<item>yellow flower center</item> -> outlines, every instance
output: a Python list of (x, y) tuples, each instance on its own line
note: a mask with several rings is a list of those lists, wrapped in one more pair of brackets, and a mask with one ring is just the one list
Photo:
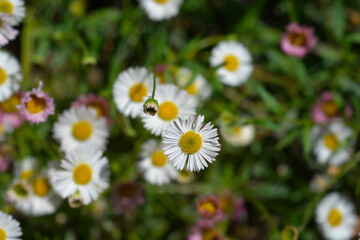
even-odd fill
[(207, 229), (203, 231), (202, 234), (202, 240), (216, 240), (218, 239), (218, 235), (216, 231), (217, 230), (211, 229)]
[(0, 123), (0, 135), (3, 133), (4, 129), (3, 125)]
[(232, 55), (227, 55), (224, 59), (224, 67), (229, 71), (236, 71), (238, 68), (240, 64), (240, 62), (236, 56)]
[(97, 103), (92, 103), (90, 104), (89, 105), (89, 106), (96, 110), (97, 114), (97, 118), (98, 117), (104, 116), (104, 111), (102, 105)]
[(305, 46), (307, 42), (307, 37), (305, 33), (303, 32), (299, 34), (294, 32), (291, 32), (289, 35), (289, 39), (292, 45), (299, 46)]
[(27, 170), (22, 172), (21, 171), (20, 177), (21, 179), (28, 180), (33, 176), (33, 170)]
[(153, 165), (160, 167), (166, 164), (167, 160), (167, 158), (163, 151), (164, 150), (157, 150), (159, 151), (155, 151), (152, 155), (152, 161)]
[(211, 214), (215, 213), (216, 212), (216, 208), (215, 204), (211, 201), (205, 201), (207, 202), (200, 203), (199, 207), (201, 211), (205, 211), (210, 213)]
[(5, 70), (2, 68), (0, 68), (0, 85), (4, 83), (7, 78), (7, 74)]
[(88, 139), (91, 136), (92, 132), (92, 126), (89, 122), (85, 121), (79, 121), (73, 125), (72, 133), (75, 138), (80, 141), (84, 141)]
[(38, 196), (42, 197), (47, 195), (51, 189), (51, 186), (48, 180), (49, 179), (43, 178), (37, 178), (33, 183), (33, 188), (34, 194), (38, 195)]
[(331, 226), (335, 227), (339, 226), (342, 222), (342, 215), (340, 211), (338, 209), (334, 208), (335, 209), (332, 209), (328, 216), (328, 221)]
[(0, 228), (0, 240), (6, 240), (7, 236), (7, 235), (4, 229)]
[(181, 136), (179, 143), (180, 146), (183, 152), (187, 154), (193, 154), (197, 152), (201, 149), (202, 144), (202, 140), (201, 135), (192, 131), (189, 131), (187, 132)]
[(19, 183), (20, 184), (16, 184), (13, 188), (14, 191), (18, 196), (25, 197), (28, 195), (28, 191), (24, 186), (23, 184)]
[(172, 102), (170, 101), (166, 101), (161, 104), (159, 108), (158, 115), (160, 118), (166, 121), (170, 121), (176, 118), (178, 114), (178, 109), (176, 105)]
[(155, 0), (156, 2), (160, 4), (164, 4), (167, 3), (168, 0)]
[(241, 126), (235, 126), (233, 129), (233, 133), (235, 134), (239, 134), (241, 132), (242, 128)]
[(147, 95), (147, 88), (144, 84), (140, 83), (136, 83), (130, 88), (129, 95), (132, 101), (137, 102), (142, 102), (143, 98)]
[(15, 94), (11, 96), (11, 98), (4, 101), (0, 103), (0, 109), (4, 112), (10, 113), (15, 112), (17, 112), (17, 110), (16, 106), (19, 105), (20, 105), (21, 101), (18, 95), (16, 94)]
[(336, 116), (338, 114), (338, 110), (337, 106), (334, 101), (328, 101), (324, 103), (322, 107), (323, 112), (327, 115), (327, 116), (332, 117)]
[(332, 134), (327, 134), (323, 139), (325, 146), (332, 150), (336, 150), (339, 146), (339, 141), (336, 135)]
[(26, 109), (32, 114), (36, 114), (44, 110), (46, 106), (46, 101), (42, 98), (40, 98), (34, 95), (32, 95), (30, 101), (26, 103)]
[(79, 164), (75, 169), (73, 173), (73, 178), (75, 182), (76, 183), (81, 185), (85, 185), (91, 181), (92, 177), (92, 171), (90, 167), (86, 164)]
[(14, 9), (14, 6), (9, 1), (3, 0), (5, 1), (0, 1), (0, 12), (5, 13), (12, 14)]
[(186, 91), (191, 95), (196, 95), (196, 94), (198, 91), (197, 85), (194, 83), (190, 84), (187, 88), (186, 86)]

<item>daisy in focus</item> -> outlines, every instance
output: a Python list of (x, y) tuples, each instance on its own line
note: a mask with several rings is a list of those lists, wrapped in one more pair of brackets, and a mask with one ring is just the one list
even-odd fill
[(210, 65), (213, 67), (217, 67), (216, 71), (220, 81), (226, 85), (233, 86), (238, 86), (245, 82), (249, 78), (253, 71), (252, 57), (248, 49), (244, 47), (241, 43), (233, 41), (222, 41), (212, 50), (210, 58)]
[(5, 16), (7, 22), (12, 26), (18, 25), (23, 19), (25, 16), (25, 8), (24, 1), (22, 0), (0, 0), (0, 13), (7, 14), (6, 18)]
[(3, 240), (20, 240), (22, 235), (22, 230), (21, 230), (19, 222), (16, 220), (10, 215), (4, 213), (0, 211), (0, 239)]
[(29, 122), (37, 124), (46, 121), (49, 115), (53, 115), (55, 108), (54, 99), (50, 97), (48, 93), (45, 93), (42, 89), (44, 84), (40, 81), (38, 89), (32, 89), (32, 91), (26, 92), (21, 99), (21, 103), (19, 107), (18, 107), (20, 112), (24, 118), (28, 120)]
[(184, 116), (190, 116), (196, 114), (195, 110), (197, 105), (196, 99), (192, 97), (185, 91), (180, 89), (176, 86), (172, 84), (164, 84), (157, 87), (155, 95), (159, 105), (159, 109), (157, 114), (155, 116), (143, 115), (142, 119), (145, 128), (151, 131), (151, 133), (158, 136), (162, 134), (165, 128), (173, 121), (179, 117)]
[(77, 193), (80, 194), (84, 204), (87, 205), (92, 201), (97, 199), (102, 192), (109, 186), (109, 176), (110, 176), (108, 159), (102, 156), (102, 152), (90, 147), (80, 147), (82, 148), (77, 148), (67, 153), (65, 158), (61, 162), (61, 167), (56, 171), (52, 180), (52, 185), (57, 193), (63, 198), (69, 197)]
[(141, 8), (145, 11), (149, 18), (154, 21), (158, 21), (162, 20), (169, 19), (177, 15), (183, 2), (183, 0), (139, 0)]
[(18, 108), (16, 106), (21, 104), (21, 98), (24, 94), (20, 91), (21, 92), (15, 93), (8, 99), (2, 102), (0, 102), (0, 115), (4, 116), (4, 121), (9, 122), (12, 126), (15, 129), (21, 126), (22, 125), (24, 120), (20, 113)]
[(104, 117), (107, 119), (107, 123), (110, 127), (112, 124), (112, 120), (110, 117), (110, 106), (109, 102), (105, 99), (101, 97), (94, 94), (89, 94), (88, 96), (84, 96), (84, 95), (79, 96), (77, 100), (70, 105), (74, 108), (78, 108), (82, 106), (92, 107), (96, 111), (97, 115), (97, 117)]
[(312, 141), (314, 143), (313, 147), (313, 151), (315, 155), (318, 162), (322, 164), (328, 163), (329, 165), (333, 165), (337, 166), (342, 164), (347, 161), (348, 161), (353, 151), (352, 148), (354, 141), (350, 141), (347, 146), (343, 146), (346, 144), (353, 132), (352, 129), (344, 125), (343, 121), (335, 121), (326, 126), (314, 126), (311, 131)]
[(330, 121), (330, 120), (337, 119), (344, 117), (351, 117), (353, 114), (353, 110), (351, 106), (347, 103), (344, 108), (344, 110), (340, 109), (340, 108), (336, 103), (332, 93), (329, 91), (327, 91), (322, 93), (317, 101), (314, 105), (312, 109), (312, 118), (315, 123), (326, 123)]
[(296, 22), (291, 22), (286, 28), (286, 33), (284, 33), (281, 42), (281, 48), (286, 54), (296, 56), (302, 58), (310, 51), (315, 47), (317, 43), (317, 39), (314, 35), (314, 28), (305, 26), (301, 26)]
[(162, 185), (163, 184), (167, 184), (178, 177), (179, 173), (168, 161), (168, 160), (162, 149), (161, 143), (160, 143), (153, 139), (147, 141), (142, 145), (141, 154), (141, 160), (138, 165), (140, 171), (144, 172), (144, 177), (146, 181), (152, 184)]
[(78, 108), (72, 108), (62, 113), (58, 118), (58, 122), (55, 123), (53, 130), (54, 134), (54, 138), (60, 142), (60, 146), (62, 150), (66, 152), (82, 146), (103, 150), (105, 149), (108, 137), (109, 137), (109, 130), (105, 118), (98, 118), (96, 111), (92, 108), (83, 106)]
[(182, 170), (187, 164), (187, 170), (191, 172), (194, 171), (199, 171), (209, 166), (208, 163), (213, 163), (220, 149), (219, 139), (217, 129), (210, 123), (204, 124), (204, 116), (201, 115), (196, 117), (192, 116), (185, 118), (177, 119), (170, 124), (168, 126), (165, 130), (163, 136), (164, 153), (175, 168)]
[(130, 68), (120, 73), (115, 81), (113, 89), (113, 96), (118, 110), (126, 116), (130, 116), (132, 118), (137, 118), (143, 114), (143, 104), (147, 98), (151, 95), (153, 87), (153, 74), (149, 73), (147, 69), (143, 67), (137, 67), (133, 68)]
[[(22, 81), (22, 77), (20, 65), (18, 61), (12, 56), (8, 53), (3, 51), (0, 51), (0, 102), (2, 102), (8, 99), (16, 92), (20, 89), (20, 82)], [(0, 6), (1, 8), (1, 3)]]
[[(176, 78), (177, 76), (177, 81), (180, 88), (184, 88), (184, 86), (188, 94), (189, 94), (196, 97), (200, 100), (203, 101), (209, 98), (212, 92), (212, 91), (211, 87), (207, 81), (202, 75), (198, 74), (197, 74), (193, 76), (193, 72), (190, 69), (186, 68), (181, 68), (177, 71)], [(194, 79), (191, 78), (194, 77)]]
[(325, 196), (318, 204), (315, 211), (316, 221), (324, 236), (327, 240), (351, 239), (354, 233), (354, 230), (357, 223), (357, 217), (355, 211), (355, 206), (346, 198), (337, 193), (330, 193)]
[(11, 25), (8, 19), (8, 14), (4, 13), (0, 13), (0, 46), (4, 46), (8, 44), (9, 42), (10, 41), (15, 39), (19, 32), (11, 26)]

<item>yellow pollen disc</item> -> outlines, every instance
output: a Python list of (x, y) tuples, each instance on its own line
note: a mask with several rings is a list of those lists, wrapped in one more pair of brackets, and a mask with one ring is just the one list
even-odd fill
[(46, 106), (46, 101), (42, 98), (40, 98), (36, 97), (38, 96), (32, 95), (30, 101), (26, 103), (26, 109), (32, 114), (36, 114), (44, 110)]
[(4, 229), (0, 228), (0, 240), (6, 240), (7, 236), (7, 235)]
[(322, 107), (323, 112), (327, 115), (327, 116), (332, 117), (336, 116), (338, 114), (338, 110), (337, 106), (334, 101), (328, 101), (324, 103)]
[(299, 46), (305, 46), (307, 43), (307, 37), (305, 33), (303, 32), (299, 34), (294, 32), (293, 32), (289, 34), (289, 39), (292, 45)]
[(21, 172), (20, 177), (21, 179), (28, 180), (33, 176), (33, 170), (29, 170)]
[(198, 91), (198, 89), (195, 83), (190, 84), (187, 88), (186, 86), (186, 91), (191, 95), (196, 95), (196, 94)]
[(323, 139), (325, 146), (332, 150), (336, 150), (339, 146), (339, 141), (336, 135), (332, 134), (327, 134)]
[(88, 139), (91, 136), (92, 132), (92, 126), (89, 122), (85, 121), (79, 121), (73, 125), (72, 133), (75, 138), (80, 141), (84, 141)]
[(163, 151), (164, 150), (158, 150), (153, 153), (151, 157), (152, 157), (152, 161), (153, 165), (160, 167), (166, 164), (167, 160), (167, 158)]
[(3, 133), (4, 129), (3, 125), (1, 123), (0, 125), (0, 135)]
[(216, 212), (216, 207), (214, 203), (210, 201), (205, 202), (201, 203), (199, 207), (201, 211), (204, 211), (208, 212), (212, 214)]
[(331, 226), (335, 227), (339, 226), (342, 222), (342, 218), (343, 218), (341, 213), (338, 209), (334, 208), (335, 209), (332, 209), (328, 216), (328, 221)]
[(90, 167), (86, 164), (79, 164), (75, 169), (73, 173), (73, 178), (76, 184), (84, 185), (90, 182), (92, 178), (92, 171)]
[(229, 71), (236, 71), (240, 65), (240, 62), (236, 56), (232, 55), (227, 55), (224, 59), (224, 67)]
[(14, 7), (10, 2), (5, 0), (6, 1), (0, 1), (0, 12), (5, 13), (12, 14), (14, 9)]
[(242, 129), (241, 126), (235, 126), (233, 129), (233, 133), (235, 134), (239, 134), (240, 133)]
[(170, 101), (166, 101), (161, 104), (159, 108), (158, 115), (162, 120), (169, 121), (173, 120), (177, 117), (178, 113), (178, 109), (176, 105), (172, 102)]
[(207, 229), (203, 231), (202, 234), (202, 240), (214, 240), (218, 239), (218, 235), (216, 231), (217, 230), (211, 229)]
[(46, 196), (51, 189), (51, 185), (49, 183), (48, 179), (44, 178), (37, 178), (33, 183), (33, 188), (34, 194), (35, 194), (41, 197)]
[(165, 4), (168, 0), (154, 0), (158, 3), (161, 4)]
[(197, 152), (201, 149), (202, 143), (202, 139), (200, 135), (192, 131), (189, 131), (187, 132), (181, 136), (179, 143), (180, 146), (183, 152), (187, 154), (193, 154)]
[(0, 68), (0, 85), (4, 83), (7, 78), (7, 74), (5, 70), (2, 68)]
[(10, 99), (8, 99), (0, 103), (0, 107), (1, 111), (9, 113), (16, 112), (17, 112), (17, 110), (16, 106), (19, 105), (20, 105), (21, 101), (18, 95), (14, 94), (15, 95), (12, 95)]
[(147, 88), (144, 84), (140, 83), (135, 83), (130, 89), (129, 93), (129, 97), (130, 97), (132, 101), (137, 102), (142, 102), (143, 98), (147, 95)]
[(104, 116), (104, 112), (103, 108), (101, 104), (93, 103), (91, 104), (89, 104), (89, 106), (96, 110), (97, 114), (97, 118), (98, 117)]

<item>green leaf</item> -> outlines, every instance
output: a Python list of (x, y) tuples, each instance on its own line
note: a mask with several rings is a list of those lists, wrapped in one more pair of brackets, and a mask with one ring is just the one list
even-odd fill
[(302, 133), (302, 139), (304, 154), (307, 158), (309, 156), (311, 149), (311, 128), (310, 124), (306, 124), (308, 125), (304, 126)]
[(344, 7), (343, 2), (342, 0), (334, 0), (332, 6), (330, 10), (330, 28), (336, 40), (339, 41), (341, 40), (344, 34), (346, 24), (346, 20)]
[(280, 114), (284, 112), (283, 108), (282, 107), (279, 103), (264, 87), (259, 84), (255, 84), (255, 91), (257, 92), (264, 103), (272, 112), (276, 114)]

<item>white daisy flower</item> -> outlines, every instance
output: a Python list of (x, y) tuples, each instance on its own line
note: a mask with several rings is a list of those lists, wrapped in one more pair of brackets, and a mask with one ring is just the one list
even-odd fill
[(246, 124), (237, 124), (233, 126), (229, 126), (226, 124), (221, 124), (220, 127), (220, 131), (221, 135), (224, 139), (227, 142), (234, 146), (246, 146), (250, 144), (254, 139), (255, 135), (255, 127), (254, 125)]
[(142, 145), (141, 154), (141, 160), (138, 166), (140, 171), (144, 172), (144, 176), (147, 181), (152, 184), (162, 185), (163, 184), (167, 184), (178, 177), (179, 172), (169, 163), (160, 143), (153, 139), (147, 141)]
[(61, 169), (56, 171), (54, 179), (52, 179), (52, 185), (57, 193), (64, 198), (66, 198), (78, 192), (81, 196), (85, 205), (89, 204), (92, 201), (97, 199), (99, 195), (109, 186), (109, 174), (110, 176), (108, 159), (102, 156), (102, 152), (90, 147), (82, 147), (73, 150), (67, 153), (65, 158), (61, 162)]
[(84, 146), (101, 150), (104, 150), (106, 146), (107, 140), (109, 136), (109, 130), (105, 118), (98, 118), (96, 112), (93, 108), (89, 107), (82, 106), (78, 108), (72, 108), (68, 110), (63, 113), (58, 118), (58, 122), (54, 124), (54, 138), (60, 142), (61, 148), (64, 151), (70, 151), (78, 147)]
[(16, 209), (24, 214), (31, 214), (32, 208), (30, 199), (31, 197), (31, 187), (27, 181), (23, 180), (15, 180), (10, 186), (6, 193), (6, 199), (10, 202), (14, 204)]
[[(185, 91), (186, 89), (187, 93), (198, 98), (200, 100), (205, 100), (209, 98), (212, 92), (212, 88), (211, 87), (205, 78), (200, 74), (196, 74), (196, 75), (193, 80), (191, 78), (193, 77), (193, 73), (190, 69), (186, 68), (180, 68), (177, 72), (176, 76), (177, 78), (178, 85), (182, 88), (186, 86)], [(192, 83), (188, 84), (191, 79)]]
[(24, 1), (22, 0), (0, 0), (0, 13), (4, 13), (7, 14), (6, 19), (12, 26), (17, 25), (22, 21), (25, 16), (25, 8)]
[(3, 240), (20, 240), (22, 235), (22, 230), (21, 230), (19, 222), (15, 220), (12, 216), (4, 213), (0, 211), (0, 239)]
[(151, 133), (158, 136), (162, 134), (164, 129), (173, 121), (179, 117), (184, 116), (190, 116), (196, 114), (195, 110), (197, 103), (196, 99), (192, 97), (185, 91), (180, 89), (176, 86), (172, 84), (164, 84), (162, 85), (158, 85), (156, 90), (155, 97), (159, 104), (159, 108), (158, 112), (155, 116), (143, 115), (142, 119), (145, 128), (151, 131)]
[(337, 166), (342, 164), (350, 159), (352, 152), (352, 147), (355, 141), (350, 141), (348, 146), (345, 147), (343, 146), (352, 134), (352, 129), (344, 125), (344, 123), (340, 121), (335, 121), (326, 126), (322, 126), (318, 125), (313, 127), (311, 131), (312, 139), (314, 144), (313, 151), (315, 155), (318, 162), (322, 164), (326, 163)]
[(165, 129), (163, 136), (164, 152), (168, 159), (177, 169), (182, 170), (187, 163), (187, 170), (191, 172), (194, 171), (199, 171), (209, 166), (206, 162), (212, 163), (220, 150), (220, 147), (217, 129), (210, 123), (204, 124), (204, 116), (200, 115), (199, 117), (192, 116), (175, 120)]
[(218, 44), (211, 52), (210, 63), (212, 67), (219, 67), (216, 71), (218, 75), (221, 82), (227, 85), (232, 86), (238, 86), (245, 82), (249, 78), (253, 71), (252, 57), (248, 49), (244, 47), (241, 43), (233, 41), (223, 41)]
[(357, 224), (357, 217), (355, 213), (355, 208), (353, 204), (348, 199), (343, 197), (337, 193), (330, 193), (323, 198), (317, 205), (315, 213), (316, 217), (316, 221), (326, 239), (331, 240), (346, 240), (351, 239), (354, 233), (355, 227)]
[(54, 213), (60, 204), (61, 200), (60, 196), (56, 193), (55, 193), (51, 184), (51, 174), (56, 172), (51, 169), (46, 169), (32, 181), (31, 185), (32, 189), (32, 193), (30, 197), (31, 211), (31, 215), (36, 216), (40, 216)]
[(25, 157), (22, 161), (16, 161), (15, 164), (15, 178), (28, 181), (35, 175), (37, 169), (38, 163), (36, 158), (29, 156), (29, 157)]
[(136, 67), (134, 68), (130, 68), (120, 73), (115, 81), (113, 89), (113, 96), (118, 110), (125, 115), (134, 118), (138, 117), (143, 114), (143, 104), (148, 97), (151, 96), (153, 87), (153, 74), (149, 73), (147, 69), (143, 67)]
[(166, 19), (169, 19), (177, 15), (183, 2), (183, 0), (139, 0), (141, 8), (145, 11), (149, 18), (154, 21), (158, 21)]
[(10, 40), (14, 40), (18, 34), (19, 33), (17, 30), (13, 28), (7, 18), (8, 16), (8, 14), (2, 13), (0, 13), (0, 46), (4, 46), (9, 43)]
[[(0, 51), (0, 102), (2, 102), (8, 99), (21, 88), (19, 83), (22, 81), (22, 76), (19, 62), (12, 56), (6, 52), (2, 51)], [(0, 0), (0, 4), (2, 1)], [(1, 3), (0, 6), (1, 8)]]

